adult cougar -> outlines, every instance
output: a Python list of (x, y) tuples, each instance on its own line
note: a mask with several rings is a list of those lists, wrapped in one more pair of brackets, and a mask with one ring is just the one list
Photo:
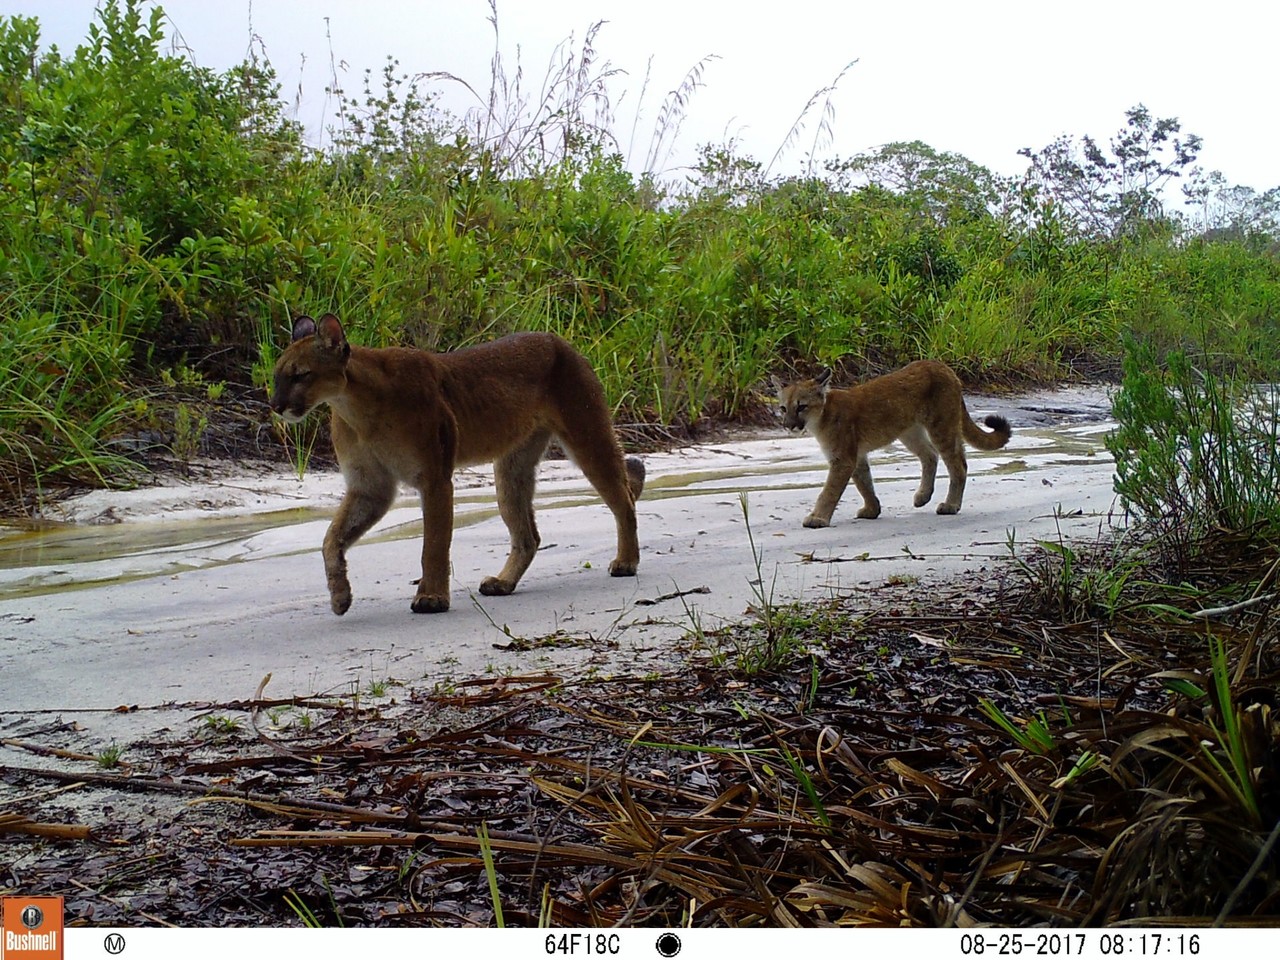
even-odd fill
[(276, 362), (270, 408), (288, 422), (297, 422), (321, 402), (330, 405), (332, 439), (346, 484), (346, 493), (324, 539), (323, 556), (333, 613), (345, 614), (352, 601), (345, 551), (389, 510), (401, 482), (420, 491), (423, 516), (422, 574), (410, 609), (418, 613), (443, 612), (450, 606), (449, 555), (453, 523), (453, 471), (460, 466), (493, 461), (499, 511), (510, 533), (510, 553), (501, 572), (480, 582), (480, 593), (490, 596), (511, 594), (541, 543), (532, 508), (537, 466), (553, 436), (557, 437), (614, 514), (617, 530), (617, 555), (608, 568), (612, 576), (634, 576), (639, 562), (635, 506), (644, 484), (643, 461), (622, 456), (605, 402), (602, 386), (586, 359), (561, 338), (549, 333), (517, 333), (489, 343), (443, 354), (403, 348), (370, 349), (349, 344), (338, 317), (328, 313), (318, 321), (303, 316), (294, 325), (292, 342)]
[(844, 389), (829, 388), (830, 370), (823, 370), (817, 377), (784, 385), (774, 378), (784, 426), (795, 431), (806, 429), (817, 439), (829, 464), (829, 474), (812, 512), (803, 521), (805, 527), (826, 527), (851, 477), (864, 501), (856, 516), (866, 519), (878, 518), (881, 508), (873, 487), (867, 454), (899, 440), (922, 461), (922, 479), (913, 499), (915, 507), (925, 506), (933, 496), (939, 455), (947, 467), (950, 482), (947, 496), (937, 509), (938, 514), (956, 514), (960, 509), (967, 478), (965, 443), (982, 450), (996, 450), (1008, 443), (1012, 432), (1006, 418), (990, 414), (984, 421), (991, 432), (983, 431), (968, 415), (957, 376), (945, 363), (923, 359), (887, 375)]

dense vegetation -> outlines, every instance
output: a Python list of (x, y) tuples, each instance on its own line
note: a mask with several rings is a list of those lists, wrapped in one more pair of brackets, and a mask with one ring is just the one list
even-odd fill
[[(702, 146), (696, 170), (679, 184), (627, 169), (608, 127), (608, 70), (596, 64), (593, 33), (547, 79), (548, 96), (535, 102), (496, 63), (486, 111), (459, 118), (438, 108), (431, 91), (398, 75), (394, 60), (357, 95), (343, 95), (324, 149), (312, 148), (288, 113), (265, 58), (219, 74), (163, 52), (162, 12), (133, 0), (111, 0), (74, 54), (40, 51), (37, 20), (0, 17), (0, 240), (0, 478), (9, 507), (34, 504), (42, 482), (128, 478), (127, 453), (159, 441), (180, 457), (197, 452), (212, 403), (263, 385), (296, 312), (335, 311), (360, 342), (450, 348), (520, 328), (556, 329), (590, 355), (620, 416), (669, 424), (743, 413), (768, 371), (815, 361), (849, 364), (852, 373), (929, 354), (972, 376), (1057, 378), (1083, 359), (1118, 367), (1126, 334), (1160, 349), (1189, 348), (1265, 374), (1275, 371), (1280, 289), (1275, 190), (1258, 194), (1193, 167), (1200, 139), (1136, 106), (1109, 145), (1065, 137), (1028, 156), (1027, 174), (1007, 181), (965, 159), (918, 143), (895, 144), (794, 177), (776, 177), (730, 144)], [(699, 64), (662, 106), (649, 154), (656, 165), (701, 81)], [(1197, 202), (1195, 214), (1180, 214), (1161, 202), (1176, 179)]]
[[(536, 105), (496, 61), (487, 111), (456, 119), (398, 74), (393, 62), (362, 96), (345, 97), (326, 150), (308, 146), (279, 99), (268, 63), (254, 61), (221, 75), (161, 54), (161, 12), (109, 0), (74, 56), (38, 52), (38, 23), (0, 17), (0, 491), (10, 509), (37, 504), (41, 483), (131, 477), (128, 453), (161, 441), (180, 459), (199, 450), (210, 409), (264, 385), (296, 312), (337, 311), (357, 339), (446, 349), (518, 328), (554, 329), (592, 358), (617, 411), (630, 419), (685, 423), (748, 412), (768, 371), (815, 362), (848, 364), (851, 374), (925, 355), (946, 359), (971, 378), (1068, 376), (1077, 363), (1123, 370), (1109, 439), (1122, 505), (1140, 519), (1121, 542), (1010, 544), (1023, 603), (944, 615), (777, 609), (762, 595), (756, 620), (718, 638), (734, 655), (660, 681), (629, 680), (637, 695), (587, 689), (567, 715), (605, 728), (580, 769), (557, 716), (555, 750), (541, 743), (542, 687), (524, 715), (495, 699), (511, 729), (499, 748), (451, 732), (437, 742), (452, 778), (476, 749), (488, 797), (455, 836), (429, 839), (468, 856), (366, 873), (389, 887), (372, 900), (358, 883), (331, 886), (299, 849), (279, 858), (282, 880), (254, 871), (253, 922), (286, 904), (307, 922), (441, 922), (394, 904), (433, 889), (432, 869), (487, 869), (494, 904), (528, 901), (555, 922), (954, 924), (974, 921), (1103, 924), (1156, 917), (1186, 923), (1273, 920), (1280, 902), (1280, 438), (1276, 390), (1256, 388), (1280, 372), (1280, 188), (1258, 193), (1193, 166), (1202, 144), (1138, 105), (1104, 146), (1088, 136), (1029, 150), (1021, 177), (1002, 177), (922, 143), (894, 144), (799, 177), (775, 177), (732, 144), (706, 145), (693, 175), (677, 186), (623, 164), (608, 127), (607, 70), (595, 66), (592, 35), (548, 80), (550, 94)], [(546, 834), (468, 834), (493, 818), (494, 764), (520, 768), (505, 780), (524, 830), (529, 792), (517, 780), (547, 762), (536, 786), (547, 797)], [(663, 105), (649, 160), (662, 154), (699, 82), (699, 66)], [(77, 898), (83, 877), (121, 876), (107, 858), (63, 852)], [(574, 827), (601, 835), (550, 850), (544, 836)], [(394, 788), (419, 793), (396, 740)], [(696, 791), (680, 781), (689, 750), (722, 760), (697, 764)], [(208, 901), (142, 892), (208, 919)], [(563, 888), (532, 883), (536, 871), (568, 864)], [(342, 775), (352, 803), (390, 797)], [(221, 885), (238, 890), (246, 875), (223, 852)], [(947, 638), (936, 657), (919, 643), (921, 629)], [(736, 671), (738, 693), (700, 670)], [(291, 883), (334, 915), (316, 919)], [(384, 866), (388, 837), (342, 835), (379, 848)], [(197, 861), (157, 854), (158, 872)], [(1171, 209), (1171, 186), (1193, 201), (1187, 212)], [(208, 853), (211, 833), (180, 837)], [(362, 771), (377, 759), (359, 736)]]

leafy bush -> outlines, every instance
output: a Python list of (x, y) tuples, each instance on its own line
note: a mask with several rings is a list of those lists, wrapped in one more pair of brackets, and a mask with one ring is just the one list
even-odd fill
[[(241, 70), (221, 77), (160, 53), (162, 11), (154, 9), (145, 24), (138, 2), (104, 4), (86, 42), (68, 59), (54, 52), (38, 57), (38, 24), (27, 17), (0, 18), (0, 267), (0, 312), (4, 319), (0, 367), (11, 373), (0, 409), (0, 462), (11, 496), (23, 496), (22, 483), (44, 477), (97, 481), (129, 475), (107, 442), (148, 410), (138, 385), (154, 358), (151, 352), (191, 327), (191, 320), (216, 315), (225, 304), (213, 304), (226, 214), (236, 193), (267, 181), (262, 141), (248, 123), (256, 115), (274, 116), (277, 106), (261, 99), (261, 79)], [(290, 142), (288, 126), (275, 124), (267, 135), (274, 142)]]

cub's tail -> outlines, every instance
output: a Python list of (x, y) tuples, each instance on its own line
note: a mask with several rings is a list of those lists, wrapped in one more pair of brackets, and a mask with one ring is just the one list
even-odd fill
[(1004, 417), (997, 415), (989, 415), (983, 420), (990, 432), (981, 429), (966, 412), (962, 424), (965, 443), (977, 449), (991, 451), (1002, 448), (1008, 443), (1012, 433), (1010, 425)]
[(646, 470), (643, 460), (634, 456), (627, 456), (625, 460), (625, 468), (627, 476), (627, 481), (634, 501), (639, 499), (643, 490), (646, 476)]

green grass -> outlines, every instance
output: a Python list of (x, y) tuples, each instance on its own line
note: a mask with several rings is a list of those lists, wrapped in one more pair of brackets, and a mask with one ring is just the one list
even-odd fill
[(1140, 517), (1153, 532), (1167, 559), (1184, 566), (1204, 539), (1216, 531), (1273, 531), (1280, 527), (1280, 429), (1277, 425), (1280, 393), (1274, 386), (1256, 384), (1253, 373), (1203, 347), (1193, 353), (1183, 349), (1161, 352), (1148, 343), (1130, 341), (1126, 355), (1124, 381), (1112, 404), (1119, 426), (1105, 441), (1116, 460), (1116, 489), (1125, 507)]
[(222, 715), (211, 715), (205, 717), (203, 726), (208, 733), (217, 736), (225, 736), (238, 732), (242, 726), (240, 720)]
[(112, 743), (98, 752), (95, 759), (98, 766), (103, 769), (114, 769), (121, 765), (124, 748), (117, 744)]
[(1009, 716), (989, 698), (983, 697), (978, 700), (979, 709), (987, 718), (1020, 747), (1030, 753), (1046, 756), (1056, 754), (1059, 750), (1059, 746), (1043, 711), (1021, 722)]
[[(696, 166), (678, 183), (627, 166), (615, 143), (632, 140), (584, 119), (586, 102), (608, 115), (614, 73), (587, 40), (566, 44), (535, 99), (496, 57), (483, 141), (460, 135), (457, 119), (437, 109), (425, 84), (387, 69), (338, 102), (342, 131), (323, 152), (306, 147), (264, 55), (220, 75), (166, 52), (162, 11), (135, 0), (109, 0), (81, 49), (60, 58), (40, 52), (36, 19), (0, 17), (0, 172), (0, 376), (0, 481), (11, 504), (35, 499), (46, 484), (128, 482), (137, 475), (121, 442), (141, 430), (161, 430), (177, 456), (193, 456), (205, 427), (202, 413), (162, 381), (165, 372), (192, 368), (207, 382), (265, 387), (296, 313), (337, 312), (357, 343), (450, 349), (520, 329), (551, 329), (571, 339), (597, 368), (618, 418), (676, 424), (750, 412), (769, 373), (812, 363), (887, 366), (930, 354), (974, 377), (1054, 377), (1080, 356), (1117, 360), (1127, 333), (1167, 351), (1193, 343), (1261, 378), (1280, 370), (1274, 326), (1280, 303), (1280, 266), (1264, 234), (1210, 243), (1174, 229), (1139, 232), (1125, 243), (1095, 237), (965, 159), (912, 143), (787, 177), (725, 145), (705, 145)], [(654, 163), (665, 155), (703, 80), (699, 64), (659, 110), (648, 153)], [(918, 189), (893, 186), (900, 153), (927, 173)], [(287, 442), (304, 467), (321, 427), (307, 426)], [(822, 110), (833, 87), (826, 87), (802, 111)]]

